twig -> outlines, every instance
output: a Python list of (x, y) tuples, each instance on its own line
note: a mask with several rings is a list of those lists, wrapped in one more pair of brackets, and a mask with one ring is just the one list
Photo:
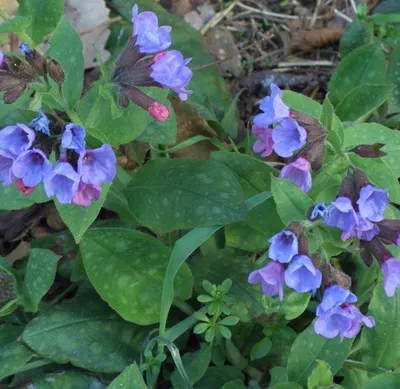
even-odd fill
[(334, 9), (334, 13), (338, 16), (347, 21), (351, 23), (352, 21), (353, 23), (353, 19), (352, 19), (348, 16), (336, 9)]
[(316, 5), (315, 8), (312, 18), (310, 22), (310, 26), (311, 30), (313, 28), (317, 18), (319, 10), (321, 6), (322, 0), (318, 0)]
[(251, 11), (262, 14), (263, 15), (277, 18), (284, 19), (292, 19), (296, 20), (300, 18), (298, 16), (281, 14), (272, 12), (266, 11), (251, 7), (241, 3), (242, 2), (238, 2), (235, 4), (241, 8)]
[(279, 62), (278, 65), (279, 68), (288, 67), (300, 67), (319, 66), (326, 66), (330, 67), (331, 66), (335, 66), (335, 64), (331, 61), (326, 61), (323, 60), (319, 61), (308, 61), (288, 62)]
[(356, 15), (357, 13), (357, 8), (355, 3), (354, 0), (350, 0), (350, 2), (355, 13)]
[(210, 20), (200, 29), (200, 33), (203, 35), (211, 28), (215, 27), (215, 26), (238, 4), (234, 1), (228, 8), (218, 13)]

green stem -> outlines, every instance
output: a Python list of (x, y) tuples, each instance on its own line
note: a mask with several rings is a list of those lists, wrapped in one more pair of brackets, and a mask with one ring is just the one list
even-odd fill
[(50, 303), (50, 305), (54, 306), (55, 305), (59, 302), (69, 293), (78, 287), (78, 285), (79, 284), (75, 283), (71, 285), (60, 294), (53, 300)]
[(40, 360), (35, 361), (27, 364), (25, 365), (15, 372), (15, 374), (19, 373), (33, 369), (44, 366), (54, 363), (53, 361), (48, 360), (44, 359), (40, 359)]
[(350, 367), (350, 368), (362, 370), (372, 374), (374, 374), (376, 375), (388, 372), (390, 370), (385, 369), (381, 367), (377, 367), (376, 369), (371, 369), (373, 370), (368, 369), (366, 365), (364, 363), (357, 361), (348, 359), (344, 361), (344, 366), (346, 367)]
[(180, 309), (183, 312), (189, 315), (192, 315), (195, 311), (189, 304), (184, 301), (180, 299), (176, 298), (177, 299), (174, 299), (173, 305)]
[(373, 283), (369, 285), (365, 291), (359, 296), (358, 300), (355, 304), (355, 305), (360, 307), (361, 306), (366, 302), (369, 300), (370, 294), (376, 285), (376, 282), (373, 282)]

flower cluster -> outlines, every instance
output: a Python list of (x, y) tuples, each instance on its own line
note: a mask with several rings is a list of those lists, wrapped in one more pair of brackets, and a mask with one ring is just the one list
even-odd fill
[(308, 249), (304, 243), (305, 236), (300, 236), (300, 243), (296, 234), (291, 229), (284, 229), (269, 240), (270, 244), (268, 255), (272, 260), (264, 268), (253, 271), (249, 276), (248, 281), (252, 284), (260, 283), (264, 294), (270, 296), (279, 295), (280, 299), (283, 300), (283, 288), (284, 282), (289, 287), (300, 293), (311, 292), (313, 295), (317, 289), (321, 286), (322, 276), (321, 272), (314, 266), (313, 261), (307, 254)]
[(139, 13), (137, 4), (132, 9), (133, 34), (129, 41), (114, 65), (113, 80), (120, 88), (119, 100), (121, 106), (126, 107), (130, 100), (139, 106), (145, 109), (158, 121), (167, 120), (169, 113), (168, 108), (143, 92), (137, 87), (150, 86), (168, 88), (177, 93), (181, 100), (186, 100), (192, 92), (186, 88), (192, 77), (192, 72), (187, 66), (191, 59), (185, 59), (181, 52), (174, 50), (166, 51), (171, 44), (171, 26), (163, 26), (159, 27), (157, 15), (149, 11)]
[(363, 315), (353, 303), (357, 301), (357, 297), (348, 290), (343, 288), (338, 285), (330, 285), (325, 291), (321, 302), (317, 308), (316, 313), (317, 318), (314, 324), (314, 329), (316, 333), (328, 338), (334, 338), (339, 335), (341, 339), (346, 338), (354, 338), (359, 332), (362, 324), (372, 328), (376, 324), (373, 317)]
[(400, 263), (387, 248), (386, 244), (394, 244), (400, 247), (400, 220), (390, 220), (384, 219), (386, 208), (389, 202), (389, 195), (387, 189), (377, 188), (369, 183), (368, 179), (362, 171), (355, 169), (345, 178), (337, 198), (329, 205), (323, 215), (325, 224), (338, 228), (342, 231), (342, 241), (354, 236), (360, 240), (361, 254), (364, 261), (369, 267), (375, 257), (381, 266), (384, 277), (384, 289), (389, 297), (394, 295), (396, 288), (400, 287)]
[[(105, 145), (96, 149), (86, 149), (85, 136), (85, 129), (73, 123), (67, 124), (62, 130), (61, 135), (51, 133), (52, 124), (44, 113), (39, 112), (39, 116), (30, 123), (30, 127), (24, 124), (19, 124), (8, 126), (0, 130), (0, 180), (4, 186), (11, 185), (14, 181), (17, 188), (27, 195), (31, 193), (39, 183), (43, 182), (45, 193), (50, 198), (54, 196), (59, 202), (64, 204), (72, 202), (79, 205), (90, 206), (92, 199), (99, 199), (101, 192), (101, 184), (112, 182), (116, 172), (116, 158), (111, 146)], [(58, 160), (54, 165), (49, 161), (50, 154), (54, 151)]]
[[(302, 125), (301, 114), (293, 112), (282, 102), (282, 92), (276, 84), (271, 84), (271, 95), (264, 98), (260, 104), (260, 109), (264, 112), (255, 116), (253, 123), (252, 132), (257, 138), (253, 146), (253, 152), (260, 153), (263, 158), (271, 155), (273, 151), (281, 157), (286, 158), (293, 157), (296, 152), (303, 150), (295, 159), (281, 170), (280, 177), (288, 179), (293, 182), (304, 192), (308, 192), (311, 188), (311, 171), (312, 163), (316, 158), (315, 154), (317, 147), (325, 137), (323, 131), (319, 134), (313, 134), (309, 129), (305, 129)], [(307, 141), (309, 144), (308, 148), (306, 145)], [(319, 126), (320, 131), (323, 128)]]

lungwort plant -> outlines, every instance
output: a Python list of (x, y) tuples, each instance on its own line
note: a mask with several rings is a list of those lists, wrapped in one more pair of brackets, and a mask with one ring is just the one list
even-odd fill
[[(19, 52), (3, 51), (0, 56), (0, 88), (3, 102), (0, 106), (0, 204), (1, 210), (0, 307), (0, 378), (3, 387), (38, 389), (147, 389), (163, 388), (186, 389), (319, 389), (398, 389), (400, 385), (400, 195), (399, 184), (400, 52), (393, 35), (397, 30), (383, 17), (367, 17), (361, 5), (358, 19), (348, 26), (340, 46), (342, 60), (330, 79), (329, 92), (322, 104), (273, 84), (259, 106), (259, 114), (248, 118), (249, 130), (245, 141), (237, 144), (236, 100), (231, 99), (199, 33), (149, 1), (111, 0), (112, 9), (124, 18), (109, 39), (112, 56), (105, 64), (98, 58), (101, 75), (88, 88), (84, 88), (82, 41), (63, 14), (64, 1), (21, 0), (14, 18), (2, 12), (1, 34), (13, 33), (20, 38)], [(213, 136), (198, 135), (176, 144), (177, 121), (171, 101), (196, 111)], [(182, 158), (176, 153), (200, 142), (212, 144), (215, 150), (208, 159)], [(53, 229), (43, 234), (28, 232), (44, 218)], [(27, 250), (16, 254), (14, 249), (20, 241)]]

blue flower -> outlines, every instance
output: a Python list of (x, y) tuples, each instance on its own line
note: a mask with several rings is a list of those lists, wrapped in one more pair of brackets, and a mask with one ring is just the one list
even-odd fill
[(380, 231), (377, 225), (369, 220), (365, 219), (358, 213), (356, 213), (357, 217), (357, 221), (356, 224), (351, 231), (347, 232), (343, 232), (341, 237), (343, 241), (347, 240), (350, 237), (356, 237), (361, 240), (370, 241), (377, 235), (378, 235)]
[(44, 188), (46, 195), (50, 198), (55, 196), (61, 204), (66, 204), (71, 202), (74, 196), (77, 191), (80, 180), (80, 176), (68, 162), (58, 162), (54, 167), (52, 171), (45, 177), (44, 182)]
[(256, 270), (250, 273), (248, 280), (249, 284), (254, 284), (261, 283), (262, 290), (264, 294), (268, 296), (272, 296), (279, 295), (281, 301), (283, 298), (284, 268), (283, 265), (277, 262), (271, 261), (264, 268)]
[(81, 177), (82, 182), (86, 184), (101, 185), (99, 184), (111, 182), (114, 178), (116, 173), (116, 157), (110, 145), (103, 145), (102, 147), (91, 150), (85, 150), (81, 152), (78, 161), (78, 172)]
[(18, 124), (5, 127), (5, 128), (0, 131), (0, 149), (6, 150), (15, 155), (18, 155), (22, 152), (30, 148), (35, 140), (35, 131), (23, 124)]
[(308, 192), (311, 188), (312, 184), (311, 169), (311, 165), (309, 161), (302, 157), (298, 157), (294, 162), (290, 163), (283, 168), (280, 173), (280, 178), (284, 178), (290, 180), (296, 185), (304, 192)]
[(0, 150), (0, 180), (3, 184), (3, 186), (7, 186), (11, 184), (14, 180), (14, 176), (12, 172), (12, 166), (14, 162), (15, 156), (8, 151), (4, 150)]
[(387, 189), (377, 188), (371, 185), (367, 185), (361, 188), (359, 198), (357, 202), (359, 206), (359, 212), (363, 218), (374, 222), (378, 222), (383, 220), (386, 208), (388, 204), (389, 200), (389, 195)]
[(80, 182), (78, 189), (72, 200), (74, 204), (81, 205), (87, 207), (91, 204), (92, 200), (98, 200), (100, 197), (102, 188), (98, 185), (86, 184), (82, 182)]
[(306, 142), (307, 134), (306, 130), (302, 127), (298, 125), (296, 121), (290, 118), (284, 118), (277, 127), (275, 127), (272, 133), (272, 137), (274, 142), (274, 151), (280, 156), (285, 158), (290, 157), (299, 149), (304, 146)]
[(292, 231), (288, 230), (283, 230), (269, 239), (269, 243), (271, 244), (269, 248), (268, 255), (271, 259), (282, 263), (286, 263), (290, 262), (293, 257), (298, 254), (298, 240), (296, 236)]
[(282, 92), (277, 85), (272, 83), (270, 86), (271, 91), (271, 95), (266, 97), (261, 101), (260, 108), (264, 113), (256, 115), (253, 121), (254, 124), (261, 127), (267, 127), (284, 119), (290, 117), (290, 112), (289, 107), (284, 104), (282, 100)]
[(12, 172), (17, 178), (21, 178), (24, 185), (29, 187), (33, 187), (40, 183), (51, 171), (51, 164), (42, 150), (38, 149), (32, 149), (22, 152), (17, 158), (14, 162), (12, 168)]
[(44, 134), (49, 136), (50, 134), (50, 130), (49, 128), (50, 122), (46, 115), (40, 110), (38, 110), (38, 117), (32, 120), (30, 123), (35, 130), (44, 133)]
[(136, 39), (135, 43), (139, 46), (140, 52), (148, 54), (156, 53), (167, 49), (171, 44), (171, 38), (170, 33), (172, 29), (170, 26), (158, 26), (158, 19), (156, 14), (150, 11), (138, 13), (138, 6), (134, 5), (132, 9), (133, 35)]
[(383, 261), (381, 267), (384, 277), (384, 289), (388, 297), (392, 297), (395, 293), (396, 289), (400, 287), (400, 261), (395, 258), (391, 257)]
[(336, 227), (347, 233), (351, 232), (358, 222), (358, 218), (356, 213), (349, 198), (344, 196), (339, 196), (336, 200), (331, 203), (326, 214), (325, 213), (324, 222), (329, 226)]
[(66, 126), (62, 135), (61, 145), (63, 148), (76, 150), (77, 152), (85, 150), (85, 135), (86, 137), (85, 129), (73, 123), (66, 124)]
[(18, 47), (21, 54), (24, 54), (28, 56), (32, 56), (33, 55), (33, 51), (31, 47), (26, 43), (25, 42), (21, 42)]
[(285, 272), (285, 279), (286, 285), (293, 289), (299, 293), (309, 292), (310, 290), (314, 295), (316, 291), (321, 285), (322, 279), (322, 275), (320, 271), (315, 268), (310, 258), (306, 255), (296, 255), (293, 259), (289, 265)]
[(184, 59), (182, 53), (176, 50), (172, 50), (155, 57), (155, 61), (151, 67), (151, 71), (150, 76), (158, 83), (164, 87), (169, 88), (177, 93), (181, 100), (187, 100), (188, 96), (192, 91), (185, 89), (191, 79), (193, 74), (189, 67), (185, 66), (191, 61), (191, 58)]

